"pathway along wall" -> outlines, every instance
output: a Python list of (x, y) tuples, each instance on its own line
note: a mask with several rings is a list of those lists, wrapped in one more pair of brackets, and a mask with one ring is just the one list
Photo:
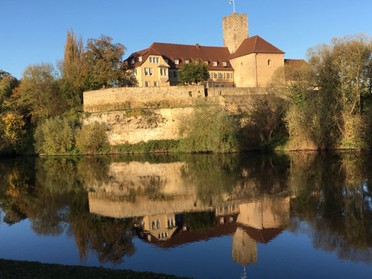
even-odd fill
[(84, 92), (84, 124), (105, 123), (108, 128), (108, 137), (111, 145), (115, 145), (127, 143), (132, 144), (154, 140), (160, 140), (179, 139), (179, 129), (182, 121), (192, 113), (195, 107), (207, 101), (209, 105), (217, 104), (221, 105), (228, 111), (233, 114), (243, 111), (249, 111), (252, 105), (257, 98), (265, 98), (266, 93), (265, 89), (247, 88), (209, 88), (207, 91), (202, 84), (201, 86), (183, 86), (140, 88), (114, 88), (91, 91)]

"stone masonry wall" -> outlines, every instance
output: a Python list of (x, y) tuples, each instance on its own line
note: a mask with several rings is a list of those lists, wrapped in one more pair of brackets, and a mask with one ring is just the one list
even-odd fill
[(196, 105), (207, 96), (209, 101), (219, 101), (220, 96), (248, 96), (260, 94), (266, 94), (266, 88), (246, 88), (220, 87), (208, 88), (206, 93), (203, 85), (197, 85), (195, 86), (181, 86), (159, 87), (132, 87), (114, 88), (91, 91), (84, 92), (83, 98), (84, 102), (83, 108), (85, 112), (103, 112), (119, 110), (142, 108), (164, 108), (187, 107)]
[(196, 102), (198, 98), (205, 96), (203, 84), (200, 86), (194, 86), (150, 87), (132, 87), (114, 88), (91, 91), (84, 92), (83, 98), (84, 102), (83, 108), (85, 112), (92, 112), (139, 108), (148, 107), (173, 107), (192, 106)]
[(171, 87), (147, 88), (116, 88), (84, 92), (84, 124), (105, 123), (108, 128), (107, 134), (111, 145), (115, 145), (127, 143), (132, 144), (154, 140), (167, 140), (180, 138), (179, 131), (182, 121), (191, 115), (195, 107), (207, 100), (209, 104), (218, 104), (225, 108), (230, 113), (235, 114), (244, 111), (249, 111), (257, 98), (267, 98), (268, 96), (265, 89), (247, 88), (229, 88), (225, 87), (217, 88), (209, 88), (206, 98), (203, 86), (187, 86), (175, 87)]

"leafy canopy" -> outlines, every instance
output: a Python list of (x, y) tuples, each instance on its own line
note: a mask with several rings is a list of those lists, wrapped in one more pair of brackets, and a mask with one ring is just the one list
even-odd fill
[(196, 63), (192, 63), (184, 64), (182, 65), (179, 74), (179, 79), (180, 83), (185, 84), (197, 84), (208, 80), (210, 76), (209, 74), (208, 67), (203, 63), (199, 61), (194, 62)]

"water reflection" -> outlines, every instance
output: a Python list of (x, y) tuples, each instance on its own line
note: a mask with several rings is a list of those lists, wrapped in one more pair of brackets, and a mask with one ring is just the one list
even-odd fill
[(136, 254), (136, 248), (133, 240), (138, 237), (145, 243), (164, 250), (223, 236), (232, 236), (231, 251), (233, 261), (243, 267), (259, 262), (257, 243), (265, 244), (272, 241), (284, 231), (307, 234), (312, 240), (315, 249), (335, 252), (339, 258), (370, 263), (372, 258), (372, 189), (370, 183), (372, 176), (371, 159), (360, 154), (330, 154), (296, 153), (287, 155), (210, 156), (158, 157), (110, 158), (103, 157), (69, 158), (44, 158), (0, 161), (0, 202), (2, 223), (13, 225), (27, 218), (36, 234), (46, 236), (73, 235), (82, 262), (93, 250), (100, 262), (121, 263), (128, 257)]

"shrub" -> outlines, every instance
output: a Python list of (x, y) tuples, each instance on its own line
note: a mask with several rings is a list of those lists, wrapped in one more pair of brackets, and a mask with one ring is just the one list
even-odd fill
[(64, 154), (72, 152), (75, 146), (74, 135), (74, 128), (76, 123), (73, 119), (69, 119), (65, 117), (59, 116), (54, 118), (50, 118), (43, 121), (37, 127), (34, 134), (35, 144), (34, 142), (35, 151), (40, 154), (50, 154), (48, 155)]
[(106, 135), (107, 128), (105, 124), (101, 124), (97, 122), (93, 124), (85, 125), (77, 131), (76, 136), (76, 145), (79, 150), (80, 154), (101, 154), (108, 153), (110, 148), (109, 146), (107, 134)]
[(232, 152), (238, 150), (238, 142), (237, 137), (238, 125), (237, 121), (224, 110), (221, 106), (215, 105), (210, 105), (206, 104), (195, 109), (192, 115), (181, 124), (180, 133), (184, 140), (181, 141), (180, 148), (182, 152)]

